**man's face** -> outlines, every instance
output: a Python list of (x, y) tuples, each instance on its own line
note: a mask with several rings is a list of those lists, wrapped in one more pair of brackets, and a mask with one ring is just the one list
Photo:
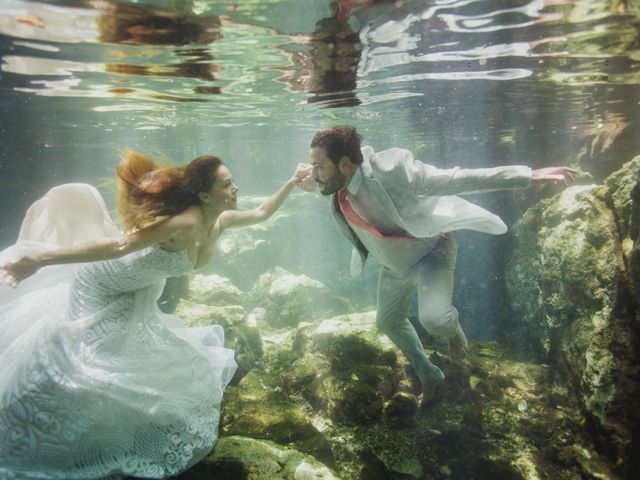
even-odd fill
[(311, 149), (311, 164), (313, 168), (313, 176), (315, 180), (319, 185), (320, 193), (324, 195), (330, 195), (345, 187), (347, 183), (347, 178), (331, 160), (326, 154), (325, 148), (320, 147), (315, 147)]

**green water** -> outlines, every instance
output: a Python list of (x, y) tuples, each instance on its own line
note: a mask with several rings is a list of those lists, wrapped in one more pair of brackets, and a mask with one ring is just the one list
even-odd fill
[[(120, 149), (130, 147), (183, 164), (203, 153), (222, 157), (240, 188), (241, 208), (254, 206), (291, 174), (296, 163), (309, 161), (309, 142), (318, 128), (340, 123), (352, 124), (376, 150), (405, 146), (419, 159), (439, 167), (487, 167), (516, 164), (533, 166), (569, 165), (584, 173), (578, 182), (586, 191), (555, 204), (549, 200), (557, 191), (530, 190), (470, 196), (470, 200), (496, 213), (511, 227), (524, 215), (525, 221), (503, 237), (456, 231), (459, 249), (453, 300), (473, 348), (464, 368), (450, 363), (441, 344), (425, 343), (447, 375), (441, 406), (398, 426), (389, 422), (390, 392), (417, 393), (420, 387), (401, 357), (398, 364), (374, 326), (377, 265), (371, 260), (361, 279), (353, 280), (348, 271), (350, 248), (332, 224), (326, 198), (296, 191), (269, 223), (227, 234), (219, 242), (217, 255), (204, 273), (222, 275), (240, 290), (229, 310), (220, 309), (222, 321), (247, 317), (260, 327), (249, 334), (234, 332), (244, 367), (249, 371), (254, 354), (261, 362), (242, 385), (230, 389), (225, 431), (257, 438), (265, 416), (274, 425), (272, 438), (325, 460), (326, 453), (343, 478), (530, 479), (620, 478), (631, 471), (638, 442), (624, 428), (638, 424), (632, 400), (638, 390), (635, 372), (637, 341), (629, 329), (636, 317), (637, 214), (633, 213), (636, 170), (629, 168), (605, 187), (591, 189), (640, 152), (640, 6), (636, 0), (442, 0), (354, 1), (362, 8), (345, 9), (350, 2), (329, 0), (47, 1), (2, 0), (0, 14), (0, 248), (14, 243), (26, 207), (55, 184), (84, 181), (98, 186), (112, 208), (115, 201), (109, 188)], [(303, 285), (303, 292), (284, 299), (286, 310), (257, 278), (279, 266), (286, 282)], [(362, 421), (361, 403), (354, 401), (341, 409), (332, 404), (346, 389), (370, 399), (377, 419), (361, 430), (350, 424), (349, 411)], [(313, 328), (346, 305), (350, 314), (330, 342)], [(351, 365), (371, 339), (380, 364)], [(320, 281), (332, 291), (312, 298), (297, 274)], [(260, 315), (295, 319), (286, 331), (273, 331)], [(311, 430), (321, 443), (290, 438)], [(520, 265), (510, 257), (519, 244), (524, 259)], [(401, 417), (414, 403), (393, 405)], [(499, 337), (517, 350), (489, 342)], [(316, 321), (316, 325), (299, 328), (296, 321)], [(301, 424), (287, 431), (291, 415)], [(272, 401), (264, 408), (254, 398)]]

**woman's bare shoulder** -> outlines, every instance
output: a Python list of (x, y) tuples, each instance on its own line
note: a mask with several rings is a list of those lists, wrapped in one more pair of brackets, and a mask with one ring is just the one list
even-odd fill
[(187, 234), (190, 232), (195, 231), (200, 225), (201, 221), (196, 212), (187, 209), (185, 211), (172, 215), (156, 217), (152, 223), (145, 225), (141, 231), (148, 230), (146, 231), (166, 232), (172, 234), (178, 233)]
[(190, 208), (189, 209), (169, 217), (167, 218), (168, 226), (172, 229), (176, 229), (180, 230), (193, 231), (201, 227), (202, 219), (201, 215), (198, 214), (198, 212)]

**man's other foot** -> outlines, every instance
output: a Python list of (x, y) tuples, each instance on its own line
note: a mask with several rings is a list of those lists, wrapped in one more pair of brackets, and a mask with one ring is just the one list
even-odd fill
[(448, 340), (449, 348), (449, 356), (451, 361), (455, 363), (461, 363), (465, 357), (468, 350), (468, 343), (464, 332), (459, 325), (456, 335)]
[(420, 404), (420, 409), (428, 408), (433, 402), (445, 378), (444, 373), (439, 368), (434, 366), (434, 370), (430, 375), (428, 379), (422, 381), (422, 394)]

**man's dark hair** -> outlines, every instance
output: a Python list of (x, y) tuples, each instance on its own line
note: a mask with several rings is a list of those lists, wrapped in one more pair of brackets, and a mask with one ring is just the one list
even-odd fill
[(320, 130), (316, 133), (311, 143), (311, 148), (319, 147), (324, 149), (328, 157), (336, 166), (342, 156), (348, 156), (352, 163), (359, 165), (363, 162), (362, 154), (360, 149), (362, 137), (356, 132), (355, 128), (345, 125), (339, 125)]

